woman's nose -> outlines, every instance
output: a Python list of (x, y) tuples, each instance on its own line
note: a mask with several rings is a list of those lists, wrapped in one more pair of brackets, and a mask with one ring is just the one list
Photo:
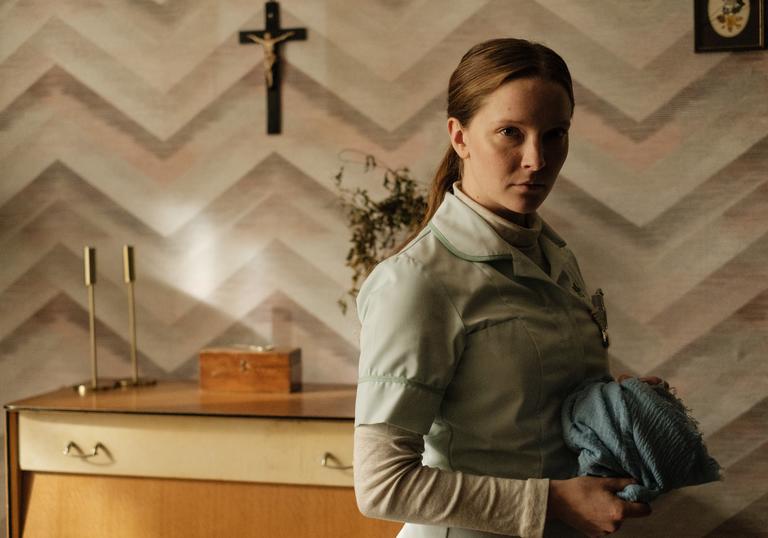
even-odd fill
[(538, 170), (544, 167), (545, 165), (543, 146), (541, 142), (537, 140), (528, 140), (524, 146), (523, 152), (522, 163), (523, 168), (534, 170)]

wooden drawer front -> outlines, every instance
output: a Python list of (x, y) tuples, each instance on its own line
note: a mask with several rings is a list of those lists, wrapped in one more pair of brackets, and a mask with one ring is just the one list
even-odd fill
[[(334, 456), (327, 461), (328, 465), (351, 465), (353, 446), (353, 421), (207, 417), (103, 413), (22, 411), (19, 415), (19, 446), (21, 470), (95, 474), (180, 478), (342, 486), (353, 486), (352, 469), (340, 470), (321, 465), (322, 456), (327, 452)], [(76, 454), (90, 453), (98, 442), (106, 448), (93, 457), (77, 457)], [(72, 447), (68, 456), (63, 452), (70, 441), (76, 443), (81, 452)]]

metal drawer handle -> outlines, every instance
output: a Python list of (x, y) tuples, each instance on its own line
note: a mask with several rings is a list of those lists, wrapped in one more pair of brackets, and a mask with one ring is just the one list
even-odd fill
[[(83, 453), (82, 449), (73, 441), (69, 441), (63, 452), (63, 454), (73, 457), (84, 458), (90, 458), (98, 455), (100, 450), (103, 450), (106, 454), (108, 451), (104, 445), (100, 442), (96, 443), (90, 453)], [(75, 453), (73, 452), (73, 448), (77, 452)]]
[[(329, 452), (325, 452), (320, 462), (322, 466), (332, 469), (341, 470), (348, 470), (353, 468), (353, 465), (346, 466), (342, 465), (339, 459)], [(330, 460), (336, 463), (329, 463), (329, 459)]]

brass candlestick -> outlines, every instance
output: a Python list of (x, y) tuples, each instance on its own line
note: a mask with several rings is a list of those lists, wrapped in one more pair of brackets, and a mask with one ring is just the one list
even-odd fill
[(138, 374), (137, 346), (136, 341), (135, 305), (134, 288), (135, 275), (134, 254), (134, 250), (132, 246), (128, 245), (124, 245), (123, 250), (123, 258), (124, 280), (128, 288), (129, 330), (131, 351), (132, 377), (119, 380), (119, 384), (124, 387), (133, 386), (141, 386), (154, 385), (156, 380), (148, 378), (140, 378)]
[(90, 344), (91, 366), (91, 378), (89, 382), (85, 382), (72, 386), (80, 395), (84, 395), (89, 392), (110, 389), (115, 387), (115, 383), (111, 383), (106, 381), (102, 382), (98, 381), (97, 355), (95, 328), (95, 291), (94, 286), (96, 282), (96, 252), (95, 248), (86, 246), (84, 249), (84, 279), (88, 292), (89, 314)]

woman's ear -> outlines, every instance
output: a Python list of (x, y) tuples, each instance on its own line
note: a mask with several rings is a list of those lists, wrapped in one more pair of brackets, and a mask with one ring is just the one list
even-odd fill
[(466, 137), (466, 131), (457, 118), (453, 117), (449, 117), (447, 125), (452, 146), (461, 159), (465, 159), (469, 157), (469, 150), (465, 139)]

